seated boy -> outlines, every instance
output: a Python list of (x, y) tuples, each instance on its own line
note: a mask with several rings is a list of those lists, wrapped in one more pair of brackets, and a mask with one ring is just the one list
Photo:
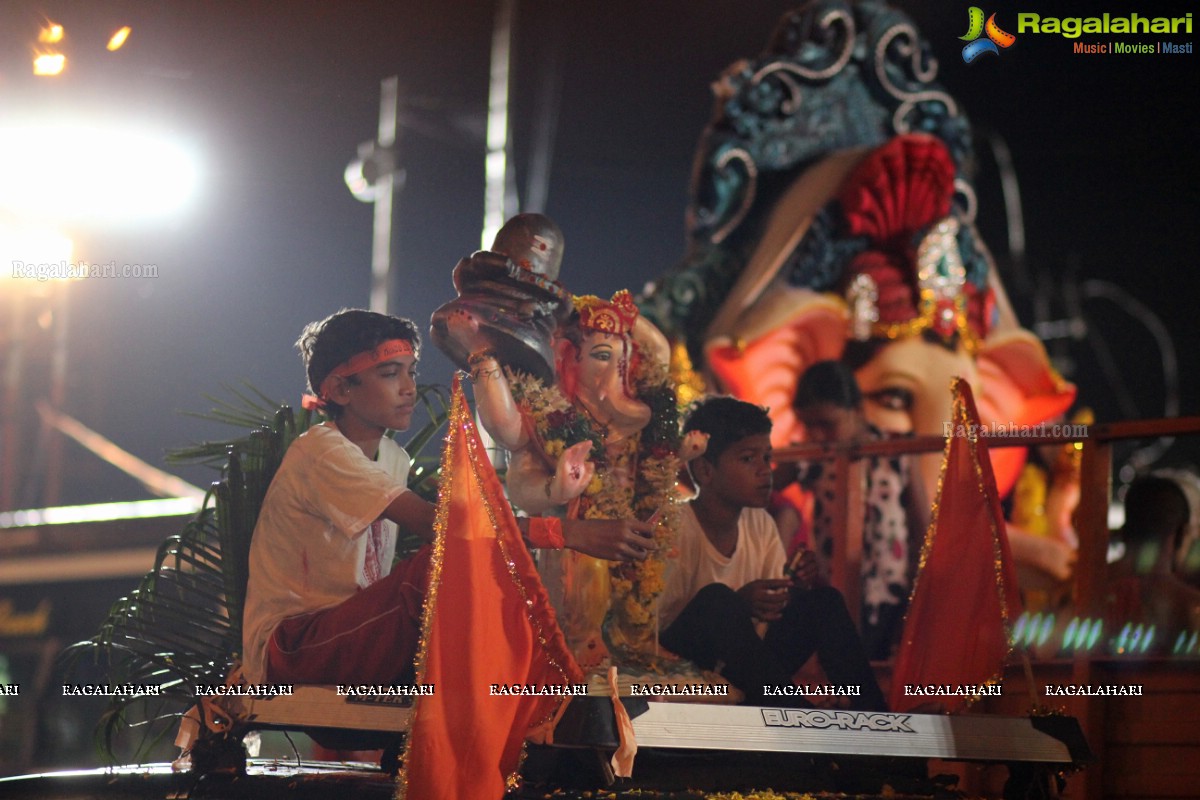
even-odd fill
[(766, 688), (791, 685), (793, 675), (815, 652), (831, 686), (858, 687), (859, 696), (849, 695), (852, 709), (884, 710), (885, 703), (840, 593), (830, 587), (808, 588), (815, 571), (810, 552), (801, 556), (795, 578), (785, 577), (785, 555), (775, 523), (765, 509), (772, 491), (771, 421), (763, 408), (728, 397), (705, 399), (689, 415), (683, 430), (708, 434), (707, 450), (689, 466), (699, 494), (683, 509), (678, 542), (678, 555), (660, 600), (661, 644), (708, 670), (723, 662), (722, 676), (743, 692), (748, 703), (795, 705), (797, 698), (765, 696)]
[[(395, 684), (413, 680), (412, 661), (419, 643), (422, 606), (427, 581), (428, 547), (393, 566), (398, 528), (431, 540), (436, 508), (406, 488), (410, 458), (385, 432), (409, 427), (415, 406), (419, 335), (412, 321), (362, 310), (344, 310), (306, 327), (298, 341), (310, 388), (329, 420), (306, 431), (291, 444), (266, 494), (252, 539), (243, 627), (243, 669), (248, 682)], [(565, 545), (601, 558), (620, 560), (643, 559), (651, 548), (650, 526), (635, 521), (602, 520), (562, 522), (561, 539)], [(529, 533), (530, 519), (521, 519), (522, 532)], [(554, 528), (558, 521), (546, 521), (542, 527)]]

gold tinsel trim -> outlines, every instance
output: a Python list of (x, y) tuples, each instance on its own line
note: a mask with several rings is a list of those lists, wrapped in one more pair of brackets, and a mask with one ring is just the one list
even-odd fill
[[(465, 436), (471, 470), (471, 476), (479, 490), (480, 499), (496, 537), (496, 542), (510, 577), (528, 611), (535, 605), (517, 571), (515, 563), (502, 534), (494, 503), (496, 499), (488, 492), (480, 471), (481, 459), (488, 455), (478, 451), (476, 438), (470, 435), (469, 427), (472, 423), (457, 377), (454, 383), (448, 429), (443, 446), (437, 507), (434, 526), (435, 537), (430, 564), (429, 586), (422, 610), (422, 630), (415, 661), (416, 680), (418, 684), (424, 683), (428, 652), (428, 636), (441, 582), (450, 499), (458, 477), (451, 468), (453, 457), (453, 435)], [(534, 614), (528, 614), (529, 622), (549, 664), (559, 673), (563, 686), (571, 682), (566, 670), (550, 653), (549, 642), (551, 637)], [(405, 758), (397, 778), (396, 800), (405, 800), (407, 795), (407, 758)], [(519, 785), (519, 776), (526, 754), (524, 742), (514, 773), (506, 776), (506, 787), (511, 790)], [(569, 698), (563, 698), (545, 718), (534, 724), (533, 728), (544, 726), (556, 717)], [(422, 700), (418, 697), (414, 703), (410, 731), (415, 724)], [(405, 743), (406, 752), (412, 741), (411, 735)]]
[[(978, 435), (967, 436), (968, 450), (980, 494), (988, 505), (988, 519), (992, 545), (993, 565), (1002, 624), (1007, 645), (1001, 665), (984, 683), (989, 686), (1003, 682), (1003, 667), (1013, 652), (1012, 628), (1008, 604), (1001, 543), (999, 531), (993, 511), (1000, 506), (991, 492), (995, 490), (994, 478), (991, 491), (986, 487), (980, 456)], [(955, 400), (956, 421), (964, 426), (959, 430), (974, 431), (979, 429), (979, 419), (968, 419), (960, 385), (965, 381), (961, 378), (955, 378), (952, 382)], [(967, 706), (977, 701), (978, 697), (968, 697)]]
[[(466, 440), (469, 453), (469, 460), (475, 484), (479, 489), (482, 502), (492, 528), (496, 535), (496, 541), (512, 583), (517, 590), (525, 606), (528, 620), (534, 632), (536, 640), (543, 650), (543, 654), (550, 666), (559, 673), (561, 685), (572, 683), (566, 669), (551, 655), (550, 642), (552, 635), (546, 631), (537, 615), (529, 613), (536, 603), (529, 595), (524, 584), (517, 572), (515, 563), (503, 535), (493, 502), (480, 473), (481, 459), (488, 458), (487, 454), (479, 452), (476, 438), (468, 435)], [(506, 786), (510, 791), (520, 785), (520, 772), (526, 756), (526, 749), (524, 741), (518, 761), (512, 774), (506, 777)], [(532, 725), (530, 730), (545, 726), (558, 716), (562, 708), (571, 698), (563, 697), (545, 717)], [(469, 418), (466, 414), (464, 401), (461, 412), (464, 419), (464, 427)]]
[[(452, 402), (447, 431), (443, 443), (438, 494), (434, 525), (434, 539), (430, 558), (429, 581), (423, 604), (421, 633), (414, 662), (415, 681), (419, 685), (424, 682), (428, 649), (428, 633), (435, 607), (442, 572), (450, 497), (453, 490), (453, 472), (450, 468), (452, 457), (451, 441), (465, 414), (465, 401), (457, 375), (452, 386)], [(407, 800), (407, 755), (413, 739), (409, 735), (405, 741), (400, 770), (396, 776), (396, 800)], [(415, 725), (422, 703), (422, 698), (418, 696), (414, 701), (410, 718), (410, 732)]]
[[(1007, 647), (1004, 659), (999, 669), (984, 681), (984, 685), (992, 685), (1003, 682), (1003, 665), (1013, 652), (1011, 617), (1007, 601), (1000, 535), (994, 516), (990, 511), (995, 508), (991, 494), (985, 489), (982, 469), (978, 449), (978, 437), (971, 432), (966, 439), (978, 490), (989, 506), (988, 516), (993, 555), (993, 567)], [(946, 439), (939, 475), (935, 501), (932, 505), (930, 522), (925, 535), (902, 628), (907, 628), (908, 615), (912, 608), (912, 599), (915, 595), (935, 539), (945, 478), (954, 437), (949, 435)], [(978, 420), (968, 420), (960, 385), (964, 379), (956, 377), (951, 380), (950, 388), (953, 393), (953, 412), (956, 429), (968, 432), (978, 430)], [(976, 696), (968, 696), (963, 707), (968, 707), (980, 699)], [(913, 645), (910, 637), (903, 643), (905, 647)]]

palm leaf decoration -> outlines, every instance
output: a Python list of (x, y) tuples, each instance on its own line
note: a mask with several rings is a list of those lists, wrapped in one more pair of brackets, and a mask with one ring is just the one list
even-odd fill
[[(208, 442), (172, 451), (168, 461), (208, 464), (219, 470), (219, 479), (210, 487), (200, 511), (158, 549), (155, 566), (130, 594), (114, 603), (99, 631), (92, 637), (67, 649), (72, 671), (82, 667), (82, 657), (90, 655), (110, 686), (158, 686), (158, 696), (113, 696), (96, 732), (102, 751), (111, 759), (130, 733), (134, 759), (145, 759), (159, 742), (172, 738), (179, 717), (195, 700), (196, 685), (222, 684), (241, 651), (241, 619), (247, 579), (250, 540), (265, 493), (290, 443), (320, 419), (305, 409), (297, 413), (248, 385), (242, 389), (224, 387), (234, 396), (231, 402), (207, 396), (214, 409), (191, 415), (252, 431), (238, 438)], [(404, 445), (413, 459), (409, 486), (427, 498), (435, 497), (439, 454), (424, 452), (446, 423), (450, 398), (443, 386), (418, 386), (418, 400), (427, 418)], [(421, 542), (414, 537), (397, 542), (397, 554), (413, 552)]]

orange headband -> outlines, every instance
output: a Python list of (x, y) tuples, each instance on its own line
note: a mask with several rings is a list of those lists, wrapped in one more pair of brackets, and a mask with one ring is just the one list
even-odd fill
[(385, 340), (372, 350), (359, 353), (340, 365), (330, 372), (322, 382), (317, 399), (307, 394), (301, 404), (306, 408), (323, 408), (331, 387), (331, 381), (335, 378), (345, 378), (362, 372), (376, 365), (397, 357), (413, 355), (415, 350), (411, 342), (404, 339)]
[(347, 377), (361, 372), (373, 366), (396, 357), (414, 355), (414, 348), (410, 341), (403, 339), (391, 339), (383, 342), (372, 350), (359, 353), (332, 370), (329, 377)]

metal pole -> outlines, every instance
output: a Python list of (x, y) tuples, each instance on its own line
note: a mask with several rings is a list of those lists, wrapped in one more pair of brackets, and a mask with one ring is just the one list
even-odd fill
[[(373, 240), (372, 245), (372, 277), (369, 306), (372, 311), (388, 313), (390, 277), (393, 266), (393, 204), (395, 185), (395, 174), (393, 170), (379, 177), (375, 187)], [(398, 76), (392, 76), (382, 80), (380, 114), (377, 142), (381, 150), (390, 150), (396, 142), (398, 105)]]
[(3, 405), (0, 409), (3, 421), (0, 433), (0, 510), (13, 510), (17, 494), (17, 465), (20, 449), (17, 439), (20, 431), (18, 412), (22, 407), (19, 401), (23, 370), (25, 335), (24, 326), (24, 297), (21, 290), (11, 291), (12, 314), (9, 320), (9, 350), (5, 371)]
[(492, 45), (488, 115), (486, 138), (487, 152), (485, 162), (485, 204), (481, 249), (489, 249), (504, 221), (518, 211), (518, 204), (509, 175), (509, 128), (508, 113), (512, 30), (515, 4), (513, 0), (499, 0)]
[[(66, 400), (66, 380), (69, 351), (69, 281), (60, 286), (56, 298), (58, 309), (54, 317), (54, 349), (51, 364), (50, 406), (57, 411), (62, 411)], [(63, 451), (62, 436), (43, 424), (45, 433), (46, 473), (42, 502), (43, 506), (50, 507), (59, 505), (62, 483)]]

